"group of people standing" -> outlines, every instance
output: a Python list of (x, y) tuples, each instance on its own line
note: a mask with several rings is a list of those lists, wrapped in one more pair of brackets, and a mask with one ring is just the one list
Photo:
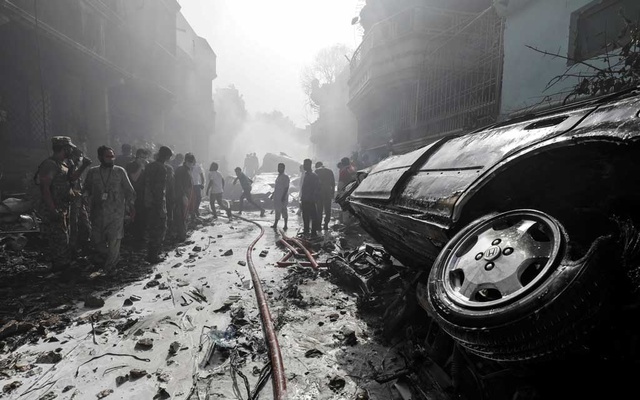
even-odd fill
[[(99, 146), (97, 153), (100, 164), (90, 168), (92, 161), (77, 148), (69, 137), (58, 136), (51, 139), (53, 155), (41, 163), (34, 177), (40, 195), (37, 207), (42, 220), (42, 231), (48, 242), (48, 251), (54, 269), (63, 269), (71, 264), (71, 254), (91, 244), (96, 262), (108, 273), (115, 271), (119, 258), (121, 243), (125, 235), (125, 229), (131, 233), (133, 245), (146, 246), (148, 261), (154, 263), (161, 261), (161, 248), (168, 231), (179, 242), (186, 241), (188, 221), (199, 219), (199, 208), (203, 193), (208, 196), (214, 220), (218, 217), (216, 205), (232, 220), (231, 209), (224, 199), (225, 181), (216, 162), (212, 162), (206, 175), (192, 153), (174, 155), (170, 147), (162, 146), (153, 157), (150, 150), (142, 148), (133, 153), (130, 145), (122, 145), (122, 154), (116, 157), (113, 147)], [(318, 161), (313, 172), (311, 159), (306, 159), (303, 165), (304, 172), (301, 178), (300, 200), (303, 219), (303, 234), (317, 235), (324, 217), (324, 230), (328, 229), (336, 184), (334, 173)], [(275, 211), (273, 228), (277, 228), (280, 218), (284, 219), (284, 229), (288, 228), (288, 205), (290, 179), (285, 173), (285, 165), (280, 163), (272, 197)], [(253, 180), (238, 166), (234, 184), (239, 182), (242, 189), (239, 214), (242, 213), (244, 199), (258, 208), (264, 218), (265, 210), (253, 200), (251, 193)], [(347, 157), (339, 176), (338, 191), (353, 178), (354, 173)]]
[[(119, 260), (121, 242), (125, 235), (125, 221), (129, 220), (132, 237), (135, 244), (142, 246), (147, 242), (147, 261), (159, 263), (162, 244), (169, 228), (173, 231), (178, 242), (186, 241), (187, 234), (187, 224), (190, 218), (197, 218), (200, 201), (205, 182), (204, 173), (197, 165), (195, 156), (190, 153), (173, 158), (173, 150), (163, 145), (151, 160), (151, 152), (146, 149), (138, 149), (134, 158), (128, 145), (122, 145), (122, 154), (116, 157), (114, 149), (107, 146), (99, 147), (97, 153), (100, 165), (89, 168), (92, 161), (77, 148), (69, 137), (60, 136), (52, 138), (53, 155), (41, 163), (34, 178), (40, 194), (37, 208), (42, 219), (42, 231), (48, 242), (48, 252), (54, 269), (60, 270), (70, 265), (72, 253), (87, 245), (89, 237), (96, 263), (107, 273), (113, 272)], [(211, 183), (208, 191), (217, 197), (218, 189)], [(175, 169), (169, 162), (179, 163)]]

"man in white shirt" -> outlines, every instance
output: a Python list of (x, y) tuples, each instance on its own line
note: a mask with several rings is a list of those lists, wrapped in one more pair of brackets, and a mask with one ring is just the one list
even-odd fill
[(210, 205), (214, 219), (217, 219), (217, 213), (215, 205), (216, 201), (222, 210), (225, 210), (230, 221), (232, 218), (230, 209), (224, 202), (222, 198), (224, 191), (225, 181), (224, 183), (224, 178), (218, 170), (219, 166), (216, 162), (212, 162), (208, 174), (207, 194), (209, 195), (210, 201)]
[(279, 176), (276, 178), (274, 192), (271, 197), (274, 203), (275, 217), (275, 221), (272, 228), (276, 229), (281, 216), (284, 218), (284, 230), (288, 229), (287, 222), (288, 224), (288, 212), (287, 208), (288, 204), (288, 194), (290, 183), (290, 178), (285, 173), (285, 163), (279, 163), (278, 168)]
[(204, 188), (204, 173), (201, 164), (195, 164), (191, 171), (192, 178), (193, 184), (193, 203), (190, 211), (192, 218), (199, 217), (199, 208), (202, 198), (202, 192)]

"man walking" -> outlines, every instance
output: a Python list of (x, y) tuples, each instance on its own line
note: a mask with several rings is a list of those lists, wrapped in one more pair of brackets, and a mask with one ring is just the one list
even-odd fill
[(193, 192), (193, 182), (191, 172), (196, 160), (194, 154), (187, 153), (184, 158), (184, 162), (182, 166), (178, 167), (175, 171), (174, 192), (175, 199), (174, 222), (178, 242), (184, 242), (187, 237), (187, 218)]
[(41, 199), (38, 205), (38, 209), (42, 222), (41, 226), (42, 232), (47, 241), (47, 255), (51, 261), (53, 270), (60, 270), (69, 264), (68, 248), (69, 244), (69, 214), (72, 195), (69, 174), (69, 167), (64, 161), (70, 157), (72, 150), (76, 147), (69, 137), (57, 136), (51, 139), (53, 155), (41, 163), (35, 177), (35, 183), (40, 187)]
[(217, 213), (215, 203), (217, 202), (221, 209), (225, 210), (230, 221), (232, 220), (231, 211), (224, 203), (222, 197), (223, 196), (225, 183), (222, 174), (218, 170), (219, 166), (216, 162), (212, 162), (209, 169), (208, 178), (207, 193), (209, 196), (211, 210), (213, 214), (213, 218), (217, 220)]
[(303, 168), (305, 173), (300, 195), (303, 223), (303, 234), (308, 236), (310, 224), (311, 226), (311, 236), (317, 236), (319, 221), (317, 214), (317, 203), (319, 199), (320, 187), (320, 182), (318, 176), (312, 171), (312, 161), (309, 159), (305, 159), (303, 163)]
[(319, 179), (320, 185), (320, 189), (319, 198), (317, 206), (318, 220), (318, 226), (322, 222), (323, 212), (324, 214), (324, 222), (323, 229), (326, 231), (331, 218), (332, 207), (332, 203), (335, 193), (335, 184), (336, 186), (335, 177), (333, 171), (323, 166), (322, 162), (318, 161), (315, 166), (315, 172)]
[(190, 214), (193, 219), (199, 216), (199, 207), (201, 203), (202, 199), (202, 192), (204, 188), (204, 172), (202, 167), (200, 163), (195, 163), (191, 169), (191, 173), (193, 185), (193, 190), (192, 203), (190, 206)]
[(243, 192), (240, 197), (240, 207), (238, 214), (241, 215), (243, 210), (243, 204), (245, 198), (248, 202), (256, 207), (260, 210), (260, 217), (265, 217), (265, 210), (259, 205), (254, 202), (251, 194), (252, 186), (253, 181), (246, 176), (242, 171), (240, 167), (235, 168), (236, 177), (234, 180), (234, 186), (239, 181), (242, 188)]
[(154, 263), (161, 262), (160, 253), (161, 248), (167, 229), (167, 210), (170, 204), (167, 198), (172, 194), (167, 191), (171, 189), (173, 181), (173, 170), (171, 166), (167, 164), (172, 155), (172, 150), (166, 146), (162, 146), (159, 150), (155, 161), (149, 164), (145, 169), (144, 203), (149, 241), (148, 244), (147, 261)]
[(115, 155), (113, 148), (102, 146), (98, 149), (98, 158), (101, 164), (88, 170), (84, 191), (89, 197), (91, 206), (90, 211), (92, 230), (92, 242), (100, 256), (99, 262), (103, 263), (103, 268), (106, 273), (113, 273), (118, 262), (121, 242), (124, 235), (124, 224), (125, 210), (129, 210), (132, 219), (135, 219), (134, 203), (136, 194), (124, 168), (114, 165)]
[(128, 164), (125, 169), (136, 193), (135, 208), (136, 217), (133, 222), (132, 226), (132, 230), (134, 241), (139, 244), (143, 243), (146, 229), (146, 219), (144, 193), (145, 189), (145, 169), (148, 164), (149, 151), (145, 149), (138, 149), (136, 152), (136, 159)]
[(278, 163), (278, 177), (276, 178), (274, 192), (271, 197), (274, 203), (275, 217), (275, 221), (272, 228), (276, 230), (280, 217), (282, 216), (284, 220), (284, 230), (288, 230), (288, 212), (287, 208), (288, 204), (288, 194), (290, 183), (290, 178), (285, 173), (285, 163)]

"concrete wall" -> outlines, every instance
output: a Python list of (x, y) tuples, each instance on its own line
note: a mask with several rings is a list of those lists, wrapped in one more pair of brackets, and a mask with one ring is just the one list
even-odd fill
[[(545, 95), (549, 95), (566, 90), (576, 84), (577, 78), (567, 80), (544, 92), (547, 83), (556, 76), (563, 74), (567, 68), (567, 60), (544, 55), (525, 47), (529, 45), (538, 49), (567, 56), (569, 44), (571, 13), (592, 2), (592, 0), (538, 0), (529, 2), (513, 1), (506, 9), (506, 22), (504, 38), (504, 68), (501, 111), (503, 115), (540, 103)], [(581, 65), (577, 65), (572, 69), (572, 73), (589, 70)]]

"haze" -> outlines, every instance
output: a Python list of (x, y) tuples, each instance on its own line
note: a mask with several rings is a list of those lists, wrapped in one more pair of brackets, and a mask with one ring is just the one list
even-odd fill
[(250, 113), (279, 110), (292, 119), (299, 127), (303, 127), (315, 118), (305, 111), (305, 97), (301, 89), (299, 77), (301, 68), (310, 61), (321, 48), (337, 43), (343, 43), (355, 49), (360, 39), (350, 20), (358, 14), (358, 0), (276, 0), (272, 1), (258, 0), (181, 0), (182, 12), (198, 34), (207, 39), (217, 55), (218, 78), (214, 82), (214, 88), (225, 87), (233, 83), (243, 95)]

